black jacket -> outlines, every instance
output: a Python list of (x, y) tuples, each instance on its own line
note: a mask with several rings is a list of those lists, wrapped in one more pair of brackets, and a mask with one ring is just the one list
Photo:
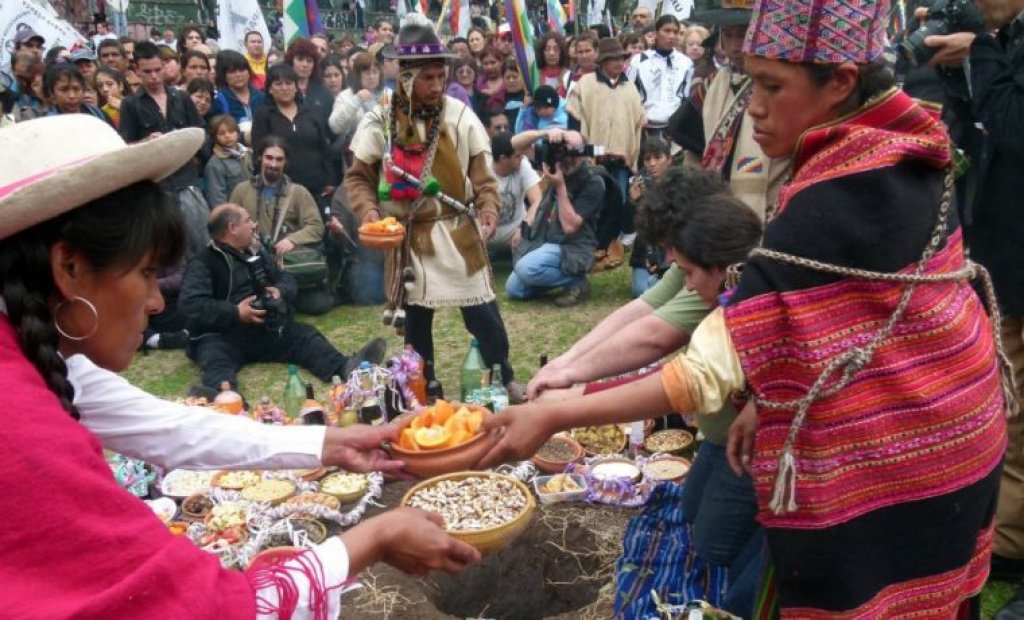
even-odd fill
[(972, 256), (988, 268), (992, 274), (1000, 306), (1008, 316), (1024, 317), (1024, 154), (1024, 17), (1019, 17), (995, 36), (984, 34), (975, 39), (970, 52), (971, 108), (974, 118), (984, 126), (984, 135), (979, 153), (974, 158), (972, 173), (977, 175), (973, 184), (964, 223)]
[[(136, 92), (125, 97), (120, 108), (120, 133), (125, 142), (130, 143), (139, 142), (156, 132), (164, 134), (187, 127), (205, 128), (204, 121), (190, 98), (185, 92), (165, 86), (167, 97), (167, 108), (166, 117), (162, 114), (158, 105), (141, 86)], [(161, 181), (161, 187), (167, 191), (175, 192), (197, 184), (200, 170), (208, 156), (209, 138), (197, 159), (190, 160), (173, 174)]]
[(300, 104), (298, 113), (293, 121), (284, 116), (272, 101), (268, 101), (255, 115), (253, 122), (252, 133), (253, 144), (258, 145), (265, 136), (274, 135), (284, 139), (288, 147), (287, 175), (295, 182), (305, 187), (315, 199), (319, 197), (326, 186), (337, 186), (342, 179), (335, 178), (329, 155), (330, 136), (329, 131), (314, 111)]
[(564, 273), (575, 275), (584, 275), (593, 266), (593, 256), (598, 244), (597, 237), (597, 224), (604, 204), (605, 182), (595, 167), (583, 163), (581, 167), (565, 176), (566, 190), (573, 208), (583, 220), (579, 230), (569, 235), (562, 228), (558, 213), (557, 195), (553, 185), (544, 194), (533, 223), (513, 253), (516, 262), (526, 254), (546, 243), (553, 243), (561, 246), (561, 268)]
[[(228, 332), (246, 325), (240, 321), (237, 306), (242, 300), (256, 293), (250, 268), (244, 261), (253, 254), (240, 252), (223, 244), (214, 242), (190, 261), (184, 277), (178, 302), (178, 309), (185, 317), (187, 328), (194, 338), (204, 334)], [(280, 290), (283, 299), (290, 304), (296, 298), (297, 288), (295, 280), (289, 275), (280, 271), (272, 259), (265, 252), (260, 252), (261, 264), (270, 281)]]

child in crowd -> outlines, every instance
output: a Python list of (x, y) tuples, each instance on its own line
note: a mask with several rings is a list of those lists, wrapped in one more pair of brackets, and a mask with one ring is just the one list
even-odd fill
[(226, 203), (233, 190), (239, 183), (248, 179), (254, 174), (253, 170), (251, 150), (247, 148), (241, 143), (239, 125), (233, 117), (227, 114), (221, 114), (214, 117), (208, 125), (208, 131), (214, 142), (213, 153), (205, 167), (206, 195), (207, 205), (216, 206)]
[(115, 128), (119, 128), (120, 122), (120, 107), (125, 93), (129, 91), (129, 87), (124, 75), (115, 69), (103, 65), (97, 72), (95, 79), (95, 85), (98, 92), (101, 105), (100, 109), (109, 117)]
[(568, 129), (568, 118), (565, 108), (565, 101), (558, 96), (558, 92), (552, 86), (542, 85), (535, 90), (531, 104), (521, 108), (515, 123), (515, 134), (528, 130), (536, 129), (541, 130), (553, 127)]
[(96, 106), (85, 102), (84, 95), (87, 88), (87, 81), (85, 76), (74, 64), (68, 63), (52, 64), (46, 71), (43, 82), (43, 90), (46, 101), (51, 103), (45, 112), (45, 116), (74, 113), (80, 113), (89, 114), (106, 122), (111, 123), (110, 119)]
[[(664, 175), (672, 163), (671, 147), (667, 142), (659, 138), (651, 138), (645, 142), (641, 150), (644, 172), (630, 180), (629, 197), (639, 213), (644, 208), (645, 200), (645, 191)], [(632, 270), (632, 282), (631, 289), (633, 297), (638, 297), (656, 284), (671, 265), (667, 259), (663, 249), (656, 245), (649, 243), (639, 234), (634, 245), (630, 263)]]

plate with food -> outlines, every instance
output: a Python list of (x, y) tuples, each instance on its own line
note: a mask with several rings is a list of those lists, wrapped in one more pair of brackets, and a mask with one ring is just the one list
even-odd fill
[(669, 481), (679, 483), (684, 479), (691, 466), (690, 461), (681, 457), (671, 456), (661, 456), (647, 461), (642, 468), (645, 476), (649, 479), (656, 482), (664, 482)]
[(577, 428), (572, 431), (572, 438), (582, 446), (588, 455), (605, 455), (621, 452), (626, 446), (627, 435), (618, 423), (605, 425)]
[(160, 487), (162, 494), (173, 498), (182, 499), (199, 492), (210, 490), (214, 471), (195, 471), (179, 469), (170, 472), (163, 477)]
[(241, 490), (247, 487), (259, 484), (262, 480), (262, 475), (260, 471), (248, 470), (237, 470), (233, 471), (221, 471), (215, 474), (211, 480), (211, 484), (216, 487), (229, 490)]
[(532, 482), (542, 505), (568, 501), (575, 501), (583, 498), (586, 491), (586, 485), (584, 480), (580, 475), (562, 473), (549, 476), (536, 476)]
[(174, 500), (168, 497), (164, 497), (154, 500), (145, 500), (145, 502), (161, 520), (165, 524), (169, 524), (177, 513), (177, 506)]
[(688, 431), (681, 429), (665, 429), (651, 434), (645, 441), (644, 446), (645, 450), (650, 453), (662, 453), (679, 454), (692, 446), (694, 441), (693, 435)]
[(341, 472), (337, 472), (324, 477), (320, 483), (320, 492), (333, 496), (343, 503), (355, 501), (365, 494), (368, 488), (368, 479), (364, 474)]
[(284, 501), (295, 494), (297, 490), (296, 484), (288, 480), (276, 479), (266, 479), (254, 485), (248, 486), (242, 489), (241, 494), (242, 499), (253, 502), (266, 502), (272, 505), (276, 505)]

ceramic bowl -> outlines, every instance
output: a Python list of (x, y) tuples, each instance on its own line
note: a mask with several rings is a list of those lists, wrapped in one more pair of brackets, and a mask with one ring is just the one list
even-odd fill
[(483, 554), (500, 550), (508, 546), (522, 534), (530, 523), (536, 508), (536, 502), (533, 495), (525, 484), (511, 477), (491, 472), (469, 471), (461, 471), (424, 480), (410, 488), (403, 497), (400, 506), (407, 506), (412, 496), (422, 489), (430, 487), (444, 480), (459, 480), (469, 477), (488, 477), (504, 479), (513, 483), (523, 494), (527, 504), (520, 514), (511, 521), (494, 527), (477, 530), (446, 530), (448, 534), (475, 547)]
[[(390, 443), (390, 451), (395, 458), (405, 463), (405, 471), (421, 478), (425, 478), (470, 469), (499, 440), (496, 432), (486, 433), (481, 432), (467, 441), (456, 446), (432, 450), (409, 450), (394, 443)], [(410, 425), (415, 415), (408, 414), (395, 419), (395, 423), (399, 433)], [(485, 417), (494, 414), (485, 408), (477, 405), (451, 403), (456, 410), (464, 406), (472, 410), (482, 411)]]
[[(681, 483), (685, 478), (692, 464), (689, 460), (681, 457), (673, 456), (662, 456), (648, 461), (642, 468), (645, 476), (649, 479), (656, 482), (668, 482)], [(671, 475), (671, 473), (667, 473), (663, 467), (659, 467), (658, 464), (667, 462), (672, 463), (672, 468), (682, 472), (677, 475)]]
[(540, 470), (548, 474), (555, 474), (563, 472), (570, 463), (577, 462), (584, 457), (584, 450), (582, 446), (570, 437), (563, 435), (554, 435), (547, 441), (552, 442), (560, 442), (569, 446), (574, 456), (568, 460), (558, 461), (546, 459), (537, 454), (530, 459)]

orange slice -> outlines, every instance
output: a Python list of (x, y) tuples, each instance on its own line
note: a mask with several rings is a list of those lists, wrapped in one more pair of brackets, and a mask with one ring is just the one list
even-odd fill
[(435, 401), (433, 423), (436, 424), (444, 424), (455, 412), (453, 406), (448, 402), (442, 399)]
[(458, 446), (468, 441), (476, 435), (463, 429), (459, 429), (452, 433), (450, 439), (448, 442), (448, 446)]
[(448, 442), (452, 435), (441, 426), (433, 426), (426, 428), (416, 429), (414, 438), (417, 445), (425, 449), (434, 449), (444, 447)]
[(411, 428), (407, 428), (402, 431), (399, 440), (398, 445), (404, 449), (418, 451), (419, 447), (415, 440), (415, 436), (416, 430)]
[(410, 428), (414, 429), (427, 428), (433, 425), (433, 408), (429, 408), (413, 418), (410, 424)]

